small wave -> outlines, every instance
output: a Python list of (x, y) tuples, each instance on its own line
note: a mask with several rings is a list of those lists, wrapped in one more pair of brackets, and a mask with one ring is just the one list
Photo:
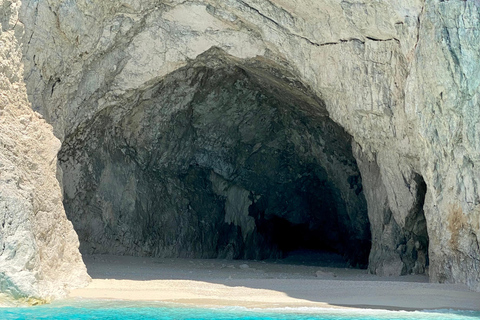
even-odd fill
[(155, 302), (143, 302), (112, 300), (94, 300), (82, 299), (57, 302), (53, 304), (30, 308), (0, 308), (0, 319), (58, 319), (62, 320), (75, 318), (82, 319), (85, 315), (94, 316), (98, 318), (139, 320), (143, 319), (180, 320), (194, 319), (199, 320), (325, 320), (448, 320), (480, 320), (480, 315), (479, 311), (445, 309), (437, 310), (409, 311), (395, 311), (379, 309), (326, 308), (318, 307), (288, 307), (268, 308), (264, 309), (243, 307), (220, 307), (214, 308), (178, 306), (174, 307), (170, 304)]

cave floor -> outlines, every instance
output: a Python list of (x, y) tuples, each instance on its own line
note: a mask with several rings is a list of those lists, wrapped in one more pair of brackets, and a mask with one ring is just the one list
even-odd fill
[[(283, 260), (257, 261), (207, 259), (169, 259), (137, 257), (125, 257), (105, 255), (91, 255), (83, 257), (89, 273), (93, 280), (87, 288), (74, 290), (69, 298), (113, 299), (155, 301), (202, 306), (239, 306), (261, 308), (284, 307), (347, 307), (413, 310), (424, 309), (465, 309), (480, 310), (480, 293), (471, 292), (464, 285), (440, 284), (429, 283), (426, 276), (413, 275), (398, 277), (380, 277), (368, 274), (366, 270), (329, 267), (324, 263), (320, 266), (314, 266), (301, 255), (293, 256)], [(333, 266), (338, 266), (338, 262), (333, 259), (329, 262)]]

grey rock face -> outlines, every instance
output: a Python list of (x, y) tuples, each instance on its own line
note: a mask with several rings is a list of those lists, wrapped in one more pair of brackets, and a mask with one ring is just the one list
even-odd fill
[(60, 148), (60, 142), (52, 135), (52, 129), (39, 114), (31, 110), (23, 80), (23, 66), (20, 40), (23, 34), (23, 25), (18, 22), (19, 1), (0, 1), (0, 297), (2, 301), (14, 299), (23, 303), (34, 304), (65, 296), (70, 289), (86, 285), (90, 281), (78, 250), (79, 242), (71, 223), (67, 220), (62, 204), (62, 195), (56, 178), (57, 164), (57, 153)]
[(387, 191), (383, 181), (381, 171), (376, 161), (369, 161), (359, 146), (354, 144), (353, 149), (363, 179), (362, 181), (368, 205), (368, 214), (372, 232), (372, 246), (369, 261), (369, 270), (375, 274), (387, 276), (411, 273), (424, 273), (428, 262), (428, 233), (423, 207), (425, 199), (426, 186), (421, 176), (415, 173), (409, 178), (410, 189), (415, 197), (415, 204), (407, 214), (404, 225), (400, 225), (396, 220), (389, 205)]
[(432, 281), (447, 282), (463, 281), (478, 291), (480, 287), (480, 231), (480, 166), (480, 142), (479, 75), (479, 44), (477, 40), (480, 35), (478, 28), (480, 4), (476, 1), (429, 2), (425, 9), (416, 60), (412, 65), (411, 74), (407, 88), (408, 99), (407, 106), (418, 119), (418, 130), (425, 147), (422, 153), (422, 163), (428, 190), (425, 205), (425, 214), (429, 230), (431, 267), (430, 272)]
[[(480, 227), (479, 80), (478, 1), (358, 1), (352, 2), (292, 0), (116, 1), (42, 1), (24, 0), (20, 20), (25, 23), (24, 51), (25, 81), (33, 108), (44, 116), (63, 143), (61, 157), (66, 210), (80, 233), (83, 251), (137, 254), (246, 257), (276, 255), (274, 240), (258, 234), (261, 211), (268, 219), (284, 219), (290, 224), (313, 223), (313, 228), (355, 260), (351, 242), (367, 239), (362, 193), (366, 199), (371, 233), (370, 271), (382, 275), (428, 271), (432, 281), (465, 283), (480, 291)], [(313, 210), (336, 212), (329, 220), (307, 219), (299, 208), (312, 205), (306, 199), (313, 195), (328, 206)], [(325, 229), (346, 230), (338, 243)], [(212, 64), (198, 56), (215, 46), (221, 49), (208, 51)], [(306, 185), (301, 197), (290, 194), (289, 190), (300, 190)], [(360, 179), (352, 156), (352, 149), (361, 175)], [(292, 198), (295, 211), (285, 204)], [(355, 193), (361, 181), (363, 192)], [(208, 230), (221, 231), (217, 237)]]

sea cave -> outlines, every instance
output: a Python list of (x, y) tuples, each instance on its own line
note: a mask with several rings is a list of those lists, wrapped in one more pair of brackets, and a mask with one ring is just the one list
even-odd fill
[(85, 254), (108, 254), (162, 257), (249, 259), (283, 258), (296, 251), (333, 253), (342, 256), (348, 266), (367, 268), (371, 244), (371, 234), (361, 176), (352, 152), (352, 137), (330, 118), (323, 101), (297, 79), (274, 63), (265, 59), (238, 60), (214, 48), (187, 65), (144, 89), (118, 97), (66, 137), (58, 157), (63, 171), (64, 207), (80, 239), (80, 251)]

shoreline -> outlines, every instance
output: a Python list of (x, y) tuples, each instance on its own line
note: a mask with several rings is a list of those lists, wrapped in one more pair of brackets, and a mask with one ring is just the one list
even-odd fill
[(73, 290), (69, 295), (69, 299), (119, 300), (170, 303), (192, 307), (243, 307), (251, 309), (297, 308), (348, 309), (374, 309), (416, 311), (450, 309), (480, 311), (480, 293), (470, 291), (465, 285), (441, 284), (428, 283), (427, 276), (380, 277), (368, 274), (365, 270), (285, 263), (281, 261), (258, 261), (187, 259), (169, 259), (94, 255), (83, 257), (93, 281), (85, 288)]
[(413, 312), (434, 313), (456, 313), (469, 312), (473, 313), (480, 318), (480, 310), (474, 309), (448, 308), (425, 308), (421, 309), (415, 308), (411, 308), (391, 307), (379, 305), (353, 305), (349, 306), (321, 305), (314, 306), (298, 305), (291, 305), (287, 304), (279, 306), (248, 304), (241, 303), (237, 305), (226, 303), (222, 300), (211, 301), (199, 300), (194, 300), (182, 302), (150, 300), (138, 300), (120, 299), (98, 298), (69, 297), (68, 298), (54, 301), (55, 305), (66, 306), (70, 306), (76, 304), (91, 306), (99, 305), (104, 306), (103, 303), (107, 303), (110, 306), (115, 306), (128, 307), (132, 306), (139, 307), (156, 307), (175, 308), (228, 311), (245, 311), (274, 313), (279, 312), (286, 314), (292, 313), (295, 314), (316, 314), (322, 311), (331, 312), (337, 312), (346, 311), (344, 312), (358, 311), (362, 313), (395, 312), (402, 312), (409, 313)]

